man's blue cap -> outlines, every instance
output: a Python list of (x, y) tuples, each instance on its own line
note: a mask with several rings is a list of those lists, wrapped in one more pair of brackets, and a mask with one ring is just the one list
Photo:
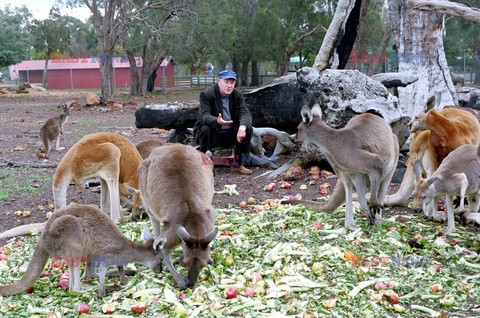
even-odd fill
[(235, 72), (228, 70), (224, 70), (218, 73), (218, 78), (221, 79), (221, 78), (226, 79), (232, 79), (237, 80), (237, 74)]

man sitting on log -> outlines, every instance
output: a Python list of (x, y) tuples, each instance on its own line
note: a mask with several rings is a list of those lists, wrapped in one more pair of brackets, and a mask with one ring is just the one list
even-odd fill
[(250, 161), (249, 158), (250, 151), (249, 147), (252, 134), (252, 117), (244, 101), (243, 95), (241, 91), (234, 88), (237, 78), (237, 74), (229, 70), (224, 70), (219, 73), (217, 83), (211, 87), (207, 88), (200, 93), (199, 117), (194, 127), (194, 134), (196, 143), (200, 145), (200, 151), (205, 153), (214, 147), (221, 146), (225, 147), (235, 145), (235, 158), (231, 164), (231, 171), (243, 174), (251, 174), (252, 170), (245, 168), (244, 164)]

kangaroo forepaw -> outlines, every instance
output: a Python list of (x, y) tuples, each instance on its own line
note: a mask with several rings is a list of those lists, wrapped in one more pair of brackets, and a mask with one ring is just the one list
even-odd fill
[(386, 223), (386, 221), (382, 219), (382, 215), (383, 207), (379, 206), (373, 206), (375, 207), (370, 207), (370, 212), (369, 219), (370, 225), (374, 226), (373, 225)]

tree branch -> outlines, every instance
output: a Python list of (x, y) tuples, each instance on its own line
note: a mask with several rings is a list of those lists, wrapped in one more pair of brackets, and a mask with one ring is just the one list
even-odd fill
[(434, 11), (437, 13), (447, 14), (459, 17), (463, 19), (475, 22), (480, 24), (480, 9), (469, 7), (465, 5), (458, 3), (446, 1), (430, 0), (410, 0), (410, 1), (414, 8), (419, 10), (426, 11)]

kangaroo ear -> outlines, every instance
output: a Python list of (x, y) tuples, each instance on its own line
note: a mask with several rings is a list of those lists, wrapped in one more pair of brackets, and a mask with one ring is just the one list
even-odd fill
[(153, 244), (153, 247), (155, 251), (157, 251), (162, 248), (165, 244), (167, 240), (167, 238), (163, 235), (161, 235), (157, 238), (156, 238)]
[(322, 111), (320, 106), (317, 102), (317, 104), (315, 104), (312, 108), (311, 112), (312, 116), (319, 116), (317, 117), (322, 118)]
[(182, 225), (178, 224), (176, 226), (176, 233), (179, 238), (186, 244), (190, 243), (192, 240), (191, 236)]
[(428, 186), (432, 185), (434, 182), (438, 180), (438, 178), (436, 177), (432, 177), (430, 178), (426, 181)]
[(302, 107), (301, 112), (302, 121), (307, 124), (309, 124), (311, 122), (312, 118), (312, 116), (310, 108), (306, 105)]
[(218, 227), (215, 227), (213, 230), (202, 239), (202, 245), (208, 246), (207, 245), (209, 244), (214, 240), (218, 233)]
[(154, 238), (150, 231), (149, 230), (147, 226), (148, 225), (144, 225), (144, 228), (142, 232), (142, 239), (145, 243), (146, 242), (150, 240), (153, 240)]
[(436, 97), (434, 96), (433, 96), (428, 99), (424, 109), (424, 113), (427, 113), (433, 109), (434, 109), (435, 105), (435, 101)]
[(135, 195), (140, 191), (134, 188), (129, 186), (130, 185), (124, 184), (127, 190), (130, 194)]

